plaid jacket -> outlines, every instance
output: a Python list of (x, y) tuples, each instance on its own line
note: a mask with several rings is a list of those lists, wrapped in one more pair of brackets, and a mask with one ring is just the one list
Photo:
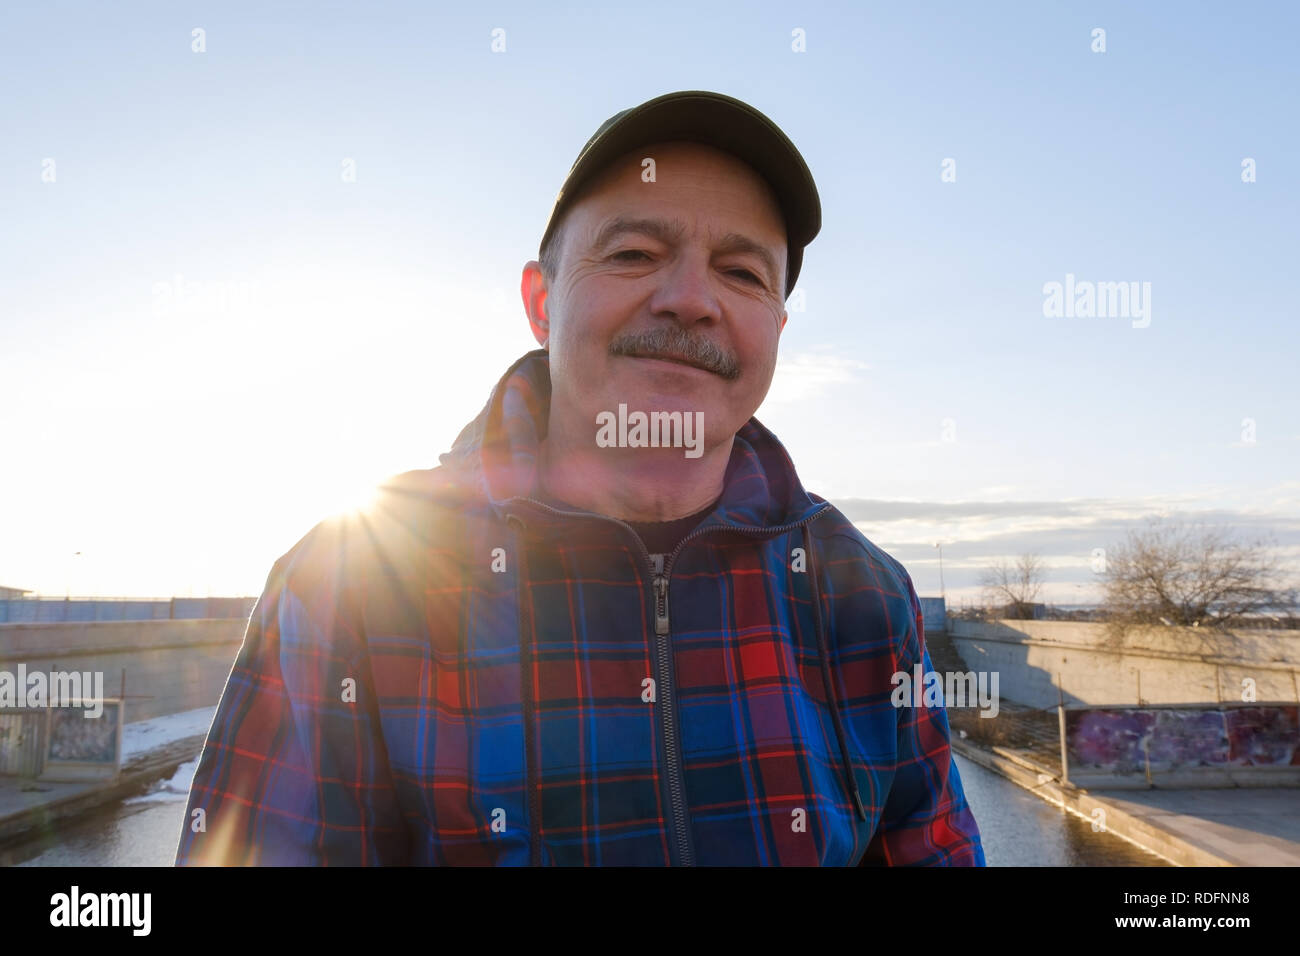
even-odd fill
[(903, 566), (872, 544), (834, 506), (804, 490), (782, 445), (754, 418), (738, 433), (717, 508), (669, 555), (650, 555), (629, 525), (593, 513), (560, 511), (537, 500), (535, 459), (547, 422), (550, 392), (548, 357), (539, 349), (515, 362), (438, 467), (392, 478), (371, 510), (321, 521), (273, 566), (224, 689), (192, 785), (176, 864), (498, 865), (984, 865), (980, 836), (951, 756), (945, 710), (892, 706), (893, 674), (931, 668), (916, 593)]

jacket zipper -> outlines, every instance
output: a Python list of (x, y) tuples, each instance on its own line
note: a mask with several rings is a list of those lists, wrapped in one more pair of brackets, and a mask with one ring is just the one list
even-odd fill
[(677, 744), (678, 731), (672, 671), (672, 655), (668, 591), (672, 566), (687, 541), (714, 531), (728, 531), (750, 535), (759, 534), (774, 537), (807, 524), (824, 514), (832, 506), (828, 503), (800, 521), (769, 528), (717, 525), (697, 529), (681, 539), (669, 556), (650, 553), (634, 528), (619, 519), (591, 513), (564, 511), (532, 498), (516, 497), (508, 500), (535, 505), (554, 514), (582, 518), (595, 518), (613, 522), (625, 528), (637, 542), (651, 574), (651, 590), (655, 611), (655, 634), (661, 639), (656, 645), (657, 698), (662, 704), (666, 770), (669, 794), (669, 831), (674, 834), (679, 865), (694, 866), (685, 802), (683, 770)]
[(661, 554), (652, 554), (651, 558), (653, 563), (654, 585), (656, 592), (656, 634), (661, 636), (670, 634), (667, 594), (668, 580), (664, 572), (665, 555)]
[(682, 765), (678, 744), (671, 638), (668, 604), (668, 577), (665, 566), (665, 555), (658, 553), (652, 555), (653, 585), (656, 597), (655, 631), (658, 639), (655, 647), (658, 699), (662, 716), (666, 775), (670, 807), (669, 824), (675, 838), (679, 865), (693, 866), (693, 858), (687, 816)]

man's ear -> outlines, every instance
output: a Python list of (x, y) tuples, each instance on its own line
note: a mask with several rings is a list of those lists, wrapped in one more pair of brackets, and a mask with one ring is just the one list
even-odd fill
[(546, 348), (550, 333), (546, 307), (547, 293), (546, 285), (539, 261), (531, 260), (524, 265), (521, 281), (521, 295), (532, 332), (539, 345)]

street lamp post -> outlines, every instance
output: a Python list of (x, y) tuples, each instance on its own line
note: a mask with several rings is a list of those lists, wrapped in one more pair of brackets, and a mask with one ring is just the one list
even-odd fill
[(936, 542), (934, 546), (938, 549), (939, 553), (940, 585), (941, 583), (941, 596), (944, 600), (946, 607), (946, 592), (944, 584), (942, 553), (942, 542)]

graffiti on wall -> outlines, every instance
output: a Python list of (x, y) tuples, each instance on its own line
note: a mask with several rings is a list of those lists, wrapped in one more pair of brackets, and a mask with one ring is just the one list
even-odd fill
[(1066, 711), (1066, 743), (1071, 768), (1119, 773), (1141, 773), (1191, 769), (1199, 767), (1300, 766), (1300, 709), (1296, 706), (1263, 705), (1250, 707), (1104, 708)]

